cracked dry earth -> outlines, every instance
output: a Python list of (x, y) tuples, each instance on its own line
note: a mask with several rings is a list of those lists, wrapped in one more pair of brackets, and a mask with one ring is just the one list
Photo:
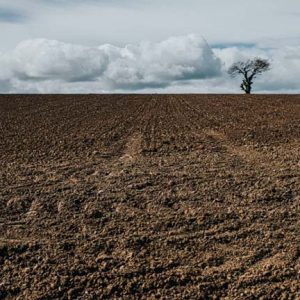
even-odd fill
[(300, 96), (144, 95), (26, 96), (0, 96), (0, 299), (300, 299)]

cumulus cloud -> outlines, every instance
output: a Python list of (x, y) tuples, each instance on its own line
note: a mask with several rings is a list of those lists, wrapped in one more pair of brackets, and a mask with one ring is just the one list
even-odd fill
[(221, 63), (203, 39), (194, 35), (179, 37), (174, 37), (159, 43), (153, 43), (145, 42), (138, 45), (130, 45), (123, 48), (118, 48), (107, 45), (99, 47), (112, 59), (105, 73), (106, 78), (112, 82), (114, 88), (122, 87), (123, 88), (158, 86), (167, 86), (175, 80), (186, 80), (194, 78), (207, 78), (219, 75), (221, 70)]
[(41, 39), (29, 40), (22, 42), (12, 51), (0, 54), (0, 93), (83, 93), (138, 92), (158, 92), (162, 93), (179, 92), (231, 93), (239, 92), (239, 78), (233, 79), (227, 75), (228, 68), (234, 62), (259, 56), (271, 60), (272, 70), (258, 78), (254, 87), (255, 92), (299, 93), (300, 91), (298, 79), (300, 75), (300, 46), (288, 46), (280, 48), (260, 48), (256, 46), (247, 47), (243, 46), (211, 49), (203, 38), (197, 35), (173, 37), (157, 43), (145, 42), (119, 47), (108, 44), (92, 47), (69, 44), (51, 40)]
[(101, 75), (106, 68), (108, 63), (108, 57), (102, 51), (95, 48), (91, 48), (87, 47), (67, 44), (56, 41), (52, 41), (41, 39), (29, 40), (20, 43), (13, 52), (9, 55), (8, 60), (11, 65), (11, 70), (17, 78), (25, 80), (28, 79), (44, 80), (51, 79), (59, 79), (67, 81), (79, 81), (92, 80)]
[(105, 90), (125, 89), (134, 90), (149, 87), (164, 87), (169, 85), (174, 81), (215, 77), (221, 74), (221, 63), (204, 40), (200, 37), (195, 35), (187, 35), (189, 36), (174, 37), (158, 43), (143, 42), (137, 45), (128, 45), (124, 47), (118, 47), (110, 45), (102, 45), (98, 47), (86, 47), (41, 39), (24, 41), (17, 46), (15, 50), (2, 56), (0, 61), (3, 66), (2, 79), (18, 82), (18, 86), (36, 86), (36, 82), (41, 85), (45, 86), (45, 82), (63, 82), (67, 83), (78, 82), (89, 82), (96, 81), (101, 88)]

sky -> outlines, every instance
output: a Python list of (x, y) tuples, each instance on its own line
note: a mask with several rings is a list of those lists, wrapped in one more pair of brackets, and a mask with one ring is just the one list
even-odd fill
[(226, 71), (236, 61), (257, 57), (269, 59), (273, 67), (255, 82), (254, 93), (300, 93), (300, 0), (184, 0), (138, 0), (0, 0), (0, 93), (146, 93), (150, 92), (167, 93), (239, 93), (239, 78), (231, 79)]

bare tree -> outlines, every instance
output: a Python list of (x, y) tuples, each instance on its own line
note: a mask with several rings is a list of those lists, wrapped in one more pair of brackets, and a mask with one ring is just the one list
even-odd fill
[(253, 81), (257, 76), (262, 74), (262, 73), (267, 71), (270, 70), (270, 62), (267, 60), (259, 58), (254, 58), (254, 59), (246, 61), (240, 61), (235, 63), (229, 68), (228, 73), (230, 76), (235, 77), (241, 74), (243, 78), (243, 80), (241, 86), (240, 86), (243, 91), (247, 94), (251, 94), (252, 87), (253, 83)]

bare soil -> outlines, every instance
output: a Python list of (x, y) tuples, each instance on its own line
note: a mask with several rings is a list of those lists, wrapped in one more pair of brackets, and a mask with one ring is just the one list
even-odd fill
[(300, 96), (188, 95), (68, 95), (31, 96), (0, 96), (0, 299), (294, 299), (300, 298)]

